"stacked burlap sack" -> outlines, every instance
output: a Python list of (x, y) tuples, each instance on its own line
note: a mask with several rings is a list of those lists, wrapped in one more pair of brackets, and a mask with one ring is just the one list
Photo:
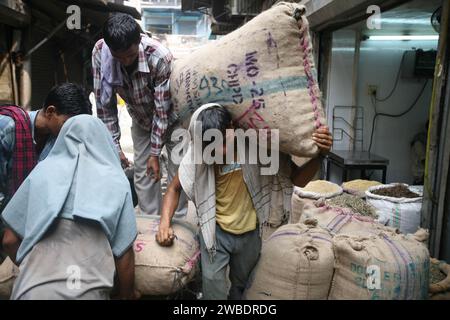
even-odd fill
[[(170, 247), (162, 247), (158, 245), (155, 239), (159, 223), (159, 217), (155, 216), (147, 215), (145, 216), (137, 216), (138, 235), (134, 243), (135, 261), (135, 285), (137, 290), (144, 296), (166, 296), (177, 292), (185, 287), (188, 283), (194, 279), (196, 274), (199, 270), (198, 264), (200, 255), (199, 244), (196, 237), (197, 232), (196, 227), (186, 222), (173, 219), (173, 227), (175, 235), (174, 244)], [(0, 299), (9, 299), (14, 282), (20, 270), (7, 258), (0, 266)]]
[(317, 225), (317, 221), (309, 220), (304, 223), (282, 226), (264, 242), (260, 259), (253, 273), (251, 281), (245, 295), (249, 300), (296, 299), (326, 299), (339, 300), (343, 299), (368, 300), (411, 300), (426, 299), (428, 295), (429, 264), (430, 260), (427, 248), (415, 235), (400, 235), (388, 228), (373, 229), (369, 232), (365, 230), (351, 231), (337, 235), (324, 228)]
[[(358, 195), (343, 193), (339, 186), (325, 181), (315, 181), (302, 188), (295, 188), (292, 200), (292, 214), (297, 220), (292, 224), (283, 226), (276, 231), (264, 242), (260, 260), (254, 272), (252, 280), (246, 293), (246, 299), (326, 299), (399, 300), (424, 299), (428, 298), (430, 258), (425, 242), (428, 238), (428, 231), (420, 229), (414, 234), (401, 234), (399, 229), (381, 224), (377, 221), (376, 210)], [(317, 272), (322, 273), (322, 277), (317, 276)]]
[(9, 299), (11, 294), (15, 279), (17, 278), (19, 272), (19, 268), (11, 261), (8, 256), (0, 265), (0, 299)]
[(155, 238), (159, 225), (159, 217), (146, 215), (148, 216), (137, 216), (138, 235), (134, 245), (135, 257), (135, 282), (136, 288), (142, 295), (157, 296), (162, 296), (172, 294), (180, 290), (193, 280), (198, 269), (198, 263), (200, 255), (199, 244), (196, 237), (196, 227), (181, 220), (173, 219), (172, 227), (175, 235), (174, 244), (170, 247), (162, 247), (156, 242)]
[(318, 153), (318, 147), (311, 138), (315, 129), (326, 123), (323, 110), (312, 49), (312, 43), (309, 32), (309, 26), (305, 13), (305, 7), (299, 4), (280, 2), (257, 16), (240, 28), (215, 42), (200, 48), (184, 58), (175, 61), (170, 80), (171, 86), (171, 94), (175, 111), (181, 120), (183, 128), (187, 128), (192, 113), (201, 106), (207, 103), (219, 103), (227, 108), (238, 126), (245, 129), (271, 129), (274, 133), (278, 128), (280, 143), (279, 150), (285, 153), (302, 157), (312, 157)]
[(282, 226), (265, 241), (262, 249), (261, 256), (253, 275), (250, 288), (245, 292), (246, 299), (255, 300), (271, 300), (275, 299), (292, 300), (315, 299), (327, 299), (333, 274), (334, 255), (332, 245), (332, 237), (328, 231), (314, 225), (294, 224)]
[[(422, 203), (422, 194), (414, 190), (406, 184), (395, 184), (383, 185), (373, 181), (357, 180), (345, 183), (341, 187), (331, 182), (318, 180), (311, 182), (304, 188), (295, 188), (292, 200), (292, 214), (296, 221), (302, 221), (302, 216), (306, 211), (307, 215), (303, 217), (303, 220), (312, 215), (325, 212), (331, 215), (340, 212), (341, 215), (352, 215), (352, 212), (358, 216), (366, 216), (383, 225), (392, 227), (405, 234), (414, 233), (420, 228), (420, 218)], [(319, 224), (322, 225), (322, 220), (319, 216)], [(362, 192), (365, 192), (365, 197), (362, 197)], [(323, 213), (321, 216), (326, 217)], [(345, 191), (343, 194), (341, 190)]]
[(450, 265), (444, 261), (440, 261), (436, 259), (432, 258), (431, 260), (430, 275), (430, 285), (429, 292), (431, 300), (450, 300)]

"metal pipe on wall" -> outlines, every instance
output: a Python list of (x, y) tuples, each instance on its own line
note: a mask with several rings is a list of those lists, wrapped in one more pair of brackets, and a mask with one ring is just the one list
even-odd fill
[(19, 81), (20, 89), (20, 105), (27, 110), (31, 110), (31, 104), (30, 106), (31, 100), (32, 87), (31, 76), (31, 61), (32, 60), (28, 59), (23, 61), (22, 67), (20, 70), (20, 83)]
[[(359, 80), (358, 82), (359, 74), (360, 55), (361, 41), (361, 31), (359, 30), (355, 32), (355, 50), (353, 62), (352, 88), (352, 105), (356, 107), (358, 104), (358, 100)], [(351, 119), (350, 124), (351, 122), (353, 127), (351, 133), (353, 141), (349, 146), (349, 150), (356, 150), (356, 143), (357, 139), (356, 135), (357, 121), (357, 113), (356, 109), (352, 109), (351, 114)]]
[(449, 163), (445, 161), (445, 143), (448, 138), (445, 134), (445, 129), (448, 121), (445, 117), (446, 86), (449, 86), (448, 80), (448, 76), (450, 49), (450, 0), (443, 0), (441, 31), (436, 61), (432, 98), (430, 109), (427, 152), (425, 171), (424, 196), (424, 200), (422, 209), (421, 226), (430, 230), (430, 237), (429, 246), (431, 255), (438, 257), (440, 256), (441, 243), (446, 201), (446, 187), (448, 176), (448, 167)]
[(21, 43), (21, 31), (16, 29), (14, 31), (13, 29), (12, 44), (10, 54), (11, 75), (12, 81), (14, 104), (18, 105), (20, 104), (18, 83), (17, 74), (17, 67), (15, 61), (15, 54), (20, 51)]

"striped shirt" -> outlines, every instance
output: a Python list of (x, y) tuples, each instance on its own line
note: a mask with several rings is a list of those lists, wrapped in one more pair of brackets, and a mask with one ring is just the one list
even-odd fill
[(128, 74), (124, 66), (120, 66), (123, 77), (123, 85), (115, 88), (111, 99), (105, 106), (100, 102), (102, 77), (101, 70), (101, 52), (104, 42), (103, 38), (95, 44), (92, 54), (92, 59), (94, 90), (98, 116), (106, 125), (112, 134), (115, 143), (120, 150), (120, 130), (118, 118), (117, 103), (115, 93), (119, 94), (122, 99), (126, 102), (128, 111), (133, 120), (141, 127), (151, 132), (150, 136), (151, 142), (151, 155), (156, 156), (160, 154), (165, 134), (169, 125), (175, 122), (176, 117), (172, 110), (172, 106), (169, 88), (169, 81), (173, 56), (168, 49), (152, 38), (142, 35), (139, 47), (138, 67), (132, 74)]

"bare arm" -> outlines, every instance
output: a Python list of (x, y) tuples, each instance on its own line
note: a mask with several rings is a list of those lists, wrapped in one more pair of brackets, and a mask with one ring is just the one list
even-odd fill
[(15, 264), (16, 260), (17, 252), (19, 248), (21, 243), (21, 239), (9, 228), (5, 228), (5, 229), (2, 241), (3, 248), (6, 253)]
[(168, 246), (172, 245), (174, 237), (173, 229), (171, 227), (171, 222), (174, 214), (178, 205), (179, 200), (182, 189), (182, 187), (179, 179), (178, 172), (168, 187), (166, 193), (164, 197), (159, 228), (156, 239), (159, 244), (163, 246)]
[(135, 275), (135, 263), (134, 252), (133, 247), (131, 247), (119, 258), (115, 257), (115, 262), (117, 273), (118, 284), (117, 285), (119, 292), (118, 299), (126, 299), (126, 300), (139, 298), (139, 294), (135, 291), (134, 287)]
[(294, 164), (293, 165), (292, 173), (291, 178), (292, 182), (294, 185), (302, 188), (306, 186), (314, 177), (318, 171), (320, 167), (321, 162), (321, 158), (314, 158), (301, 167), (299, 167)]
[(292, 171), (291, 179), (294, 185), (300, 187), (305, 187), (313, 178), (318, 171), (320, 167), (323, 156), (327, 154), (331, 149), (333, 141), (332, 135), (329, 131), (328, 127), (324, 126), (316, 130), (316, 131), (313, 135), (313, 139), (315, 143), (316, 143), (320, 150), (320, 154), (318, 158), (314, 158), (300, 168), (295, 165)]

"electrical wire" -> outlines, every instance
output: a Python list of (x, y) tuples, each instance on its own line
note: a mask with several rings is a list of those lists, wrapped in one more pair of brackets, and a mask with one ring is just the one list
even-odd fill
[(375, 114), (373, 119), (371, 133), (370, 139), (370, 143), (368, 151), (370, 153), (372, 148), (374, 132), (375, 131), (376, 119), (381, 116), (393, 118), (398, 118), (402, 117), (412, 111), (422, 96), (430, 80), (426, 80), (420, 92), (411, 105), (404, 111), (402, 113), (396, 114), (378, 113), (376, 110), (376, 102), (375, 104), (373, 100), (374, 100), (372, 95), (372, 102), (374, 106), (375, 110)]
[(383, 102), (389, 100), (387, 99), (391, 98), (395, 91), (398, 85), (402, 69), (403, 69), (404, 62), (407, 52), (406, 50), (403, 54), (400, 64), (397, 74), (394, 86), (388, 96), (382, 99), (377, 99), (375, 95), (375, 100), (379, 102)]

